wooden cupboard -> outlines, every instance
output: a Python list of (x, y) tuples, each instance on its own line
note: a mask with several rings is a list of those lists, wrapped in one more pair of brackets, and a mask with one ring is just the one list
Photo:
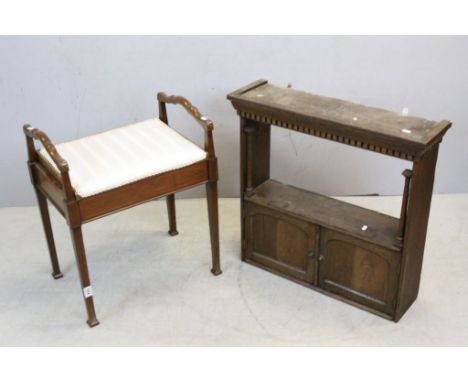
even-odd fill
[[(405, 116), (388, 111), (272, 85), (264, 80), (259, 80), (229, 94), (229, 98), (240, 117), (242, 260), (389, 319), (398, 321), (415, 300), (418, 293), (438, 148), (443, 136), (451, 125), (448, 121), (436, 122), (421, 118)], [(412, 169), (404, 170), (404, 186), (400, 219), (282, 183), (270, 178), (270, 143), (271, 125), (277, 126), (412, 162)]]

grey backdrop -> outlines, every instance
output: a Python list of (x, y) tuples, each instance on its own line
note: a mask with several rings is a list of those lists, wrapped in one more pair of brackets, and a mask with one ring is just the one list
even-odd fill
[[(0, 152), (1, 206), (32, 205), (35, 201), (25, 165), (26, 151), (21, 126), (27, 122), (46, 131), (55, 143), (72, 139), (155, 116), (157, 112), (155, 94), (160, 90), (186, 96), (215, 122), (215, 142), (220, 164), (220, 195), (224, 197), (238, 196), (239, 174), (238, 118), (226, 98), (227, 93), (256, 79), (264, 78), (275, 84), (287, 85), (320, 94), (385, 108), (400, 112), (406, 106), (411, 114), (437, 120), (450, 119), (454, 124), (441, 145), (434, 192), (468, 192), (468, 109), (466, 104), (468, 85), (468, 38), (464, 37), (0, 37)], [(272, 153), (272, 173), (275, 178), (305, 188), (332, 195), (364, 194), (368, 193), (399, 194), (402, 190), (403, 180), (400, 173), (410, 163), (277, 128), (273, 130)], [(179, 131), (198, 141), (202, 142), (202, 130), (177, 108), (169, 107), (170, 123)], [(196, 188), (183, 196), (202, 196), (204, 188)]]

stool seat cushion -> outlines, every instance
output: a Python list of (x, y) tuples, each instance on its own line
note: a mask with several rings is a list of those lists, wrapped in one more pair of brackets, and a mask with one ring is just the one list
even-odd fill
[[(57, 152), (68, 162), (70, 180), (77, 196), (84, 198), (128, 184), (155, 175), (187, 166), (199, 161), (206, 159), (206, 152), (189, 140), (156, 118), (75, 140), (56, 145)], [(38, 153), (42, 163), (58, 175), (59, 171), (45, 149), (41, 148)]]

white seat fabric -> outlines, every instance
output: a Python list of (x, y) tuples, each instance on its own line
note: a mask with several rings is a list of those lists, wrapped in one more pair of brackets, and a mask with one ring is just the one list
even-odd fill
[[(206, 158), (206, 152), (186, 138), (175, 131), (160, 120), (156, 118), (131, 125), (56, 145), (57, 152), (68, 162), (70, 179), (72, 185), (77, 195), (82, 198), (90, 196), (148, 177), (187, 166)], [(57, 168), (45, 149), (41, 148), (38, 154), (58, 173)]]

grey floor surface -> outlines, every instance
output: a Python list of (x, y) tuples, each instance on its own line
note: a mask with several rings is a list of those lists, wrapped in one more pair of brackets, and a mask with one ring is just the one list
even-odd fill
[[(240, 261), (239, 199), (220, 199), (221, 250), (223, 274), (215, 278), (210, 272), (210, 250), (205, 199), (177, 200), (178, 237), (167, 236), (167, 216), (164, 202), (152, 202), (85, 225), (84, 234), (97, 312), (101, 325), (90, 330), (85, 323), (85, 312), (68, 229), (62, 218), (51, 208), (53, 225), (64, 278), (52, 280), (48, 254), (37, 207), (0, 208), (0, 346), (119, 346), (124, 345), (147, 346), (193, 346), (197, 345), (220, 346), (334, 345), (411, 346), (468, 345), (468, 195), (435, 195), (433, 201), (419, 298), (398, 324), (391, 322), (330, 298)], [(356, 197), (348, 201), (398, 216), (401, 197)]]

